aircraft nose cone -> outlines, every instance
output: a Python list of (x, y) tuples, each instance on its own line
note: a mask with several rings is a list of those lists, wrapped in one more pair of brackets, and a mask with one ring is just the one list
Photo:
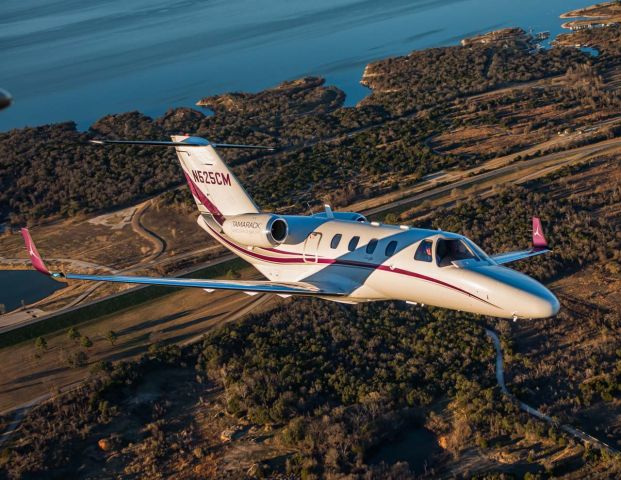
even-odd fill
[(560, 308), (560, 303), (554, 294), (543, 285), (534, 279), (522, 273), (503, 267), (496, 266), (479, 270), (489, 282), (488, 290), (493, 294), (492, 301), (503, 309), (507, 318), (516, 317), (530, 319), (548, 318), (557, 314)]
[(559, 313), (560, 307), (560, 303), (556, 296), (555, 297), (552, 293), (552, 299), (550, 303), (551, 312), (552, 312), (550, 316), (554, 316)]
[(535, 319), (554, 317), (560, 309), (560, 303), (554, 294), (541, 284), (535, 291), (525, 292), (520, 296), (515, 312), (519, 317)]
[(538, 298), (532, 302), (531, 306), (527, 309), (530, 313), (529, 318), (546, 318), (554, 316), (557, 314), (560, 308), (560, 304), (557, 298), (548, 290), (544, 288), (545, 294), (536, 297)]

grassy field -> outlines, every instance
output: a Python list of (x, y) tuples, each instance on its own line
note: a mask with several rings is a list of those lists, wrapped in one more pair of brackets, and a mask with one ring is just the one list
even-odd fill
[[(129, 291), (120, 293), (89, 305), (58, 315), (50, 319), (20, 328), (0, 335), (0, 348), (10, 346), (80, 324), (87, 321), (92, 321), (105, 316), (120, 312), (126, 309), (135, 307), (147, 302), (172, 294), (181, 289), (174, 287), (148, 286), (133, 288)], [(236, 271), (248, 265), (240, 259), (236, 259), (187, 274), (185, 277), (200, 278), (214, 278), (221, 277), (232, 271)]]

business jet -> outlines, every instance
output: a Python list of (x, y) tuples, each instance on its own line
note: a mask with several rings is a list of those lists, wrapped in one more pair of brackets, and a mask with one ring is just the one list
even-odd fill
[(533, 216), (532, 248), (489, 256), (470, 239), (456, 233), (369, 222), (361, 213), (333, 211), (328, 205), (323, 212), (310, 215), (280, 215), (261, 211), (216, 151), (221, 148), (266, 148), (249, 145), (216, 144), (200, 137), (175, 136), (169, 141), (91, 140), (98, 145), (119, 144), (163, 146), (175, 149), (189, 187), (198, 209), (197, 224), (225, 247), (251, 264), (269, 280), (261, 281), (213, 280), (142, 276), (102, 275), (50, 272), (44, 263), (27, 229), (21, 229), (34, 269), (59, 280), (81, 280), (201, 288), (208, 292), (218, 289), (243, 291), (248, 294), (271, 293), (286, 297), (294, 295), (316, 297), (337, 302), (352, 303), (387, 300), (402, 300), (413, 304), (428, 305), (495, 317), (535, 319), (553, 316), (559, 311), (559, 301), (548, 289), (534, 279), (504, 266), (508, 263), (550, 252), (539, 219)]

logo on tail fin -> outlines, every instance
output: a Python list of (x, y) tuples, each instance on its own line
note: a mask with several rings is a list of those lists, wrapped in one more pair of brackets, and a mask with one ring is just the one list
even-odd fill
[(547, 248), (548, 246), (547, 242), (543, 233), (540, 219), (537, 217), (532, 217), (532, 243), (534, 248)]

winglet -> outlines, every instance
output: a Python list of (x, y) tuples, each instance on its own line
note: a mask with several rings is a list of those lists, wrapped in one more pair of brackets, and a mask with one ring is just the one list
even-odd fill
[(22, 228), (21, 231), (22, 236), (23, 236), (26, 248), (30, 257), (31, 262), (34, 268), (38, 271), (46, 275), (52, 275), (46, 267), (37, 249), (27, 228)]
[(533, 230), (532, 237), (533, 249), (548, 249), (548, 244), (545, 238), (543, 231), (542, 225), (540, 219), (537, 217), (533, 217), (532, 222)]

